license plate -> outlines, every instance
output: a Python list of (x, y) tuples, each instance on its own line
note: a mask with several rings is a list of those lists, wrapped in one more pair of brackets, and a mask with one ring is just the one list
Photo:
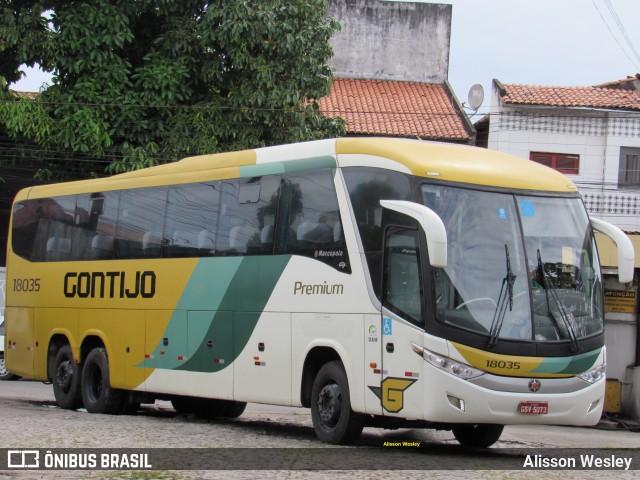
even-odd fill
[(548, 402), (534, 401), (526, 401), (524, 402), (520, 402), (518, 406), (518, 412), (521, 414), (540, 415), (548, 413)]

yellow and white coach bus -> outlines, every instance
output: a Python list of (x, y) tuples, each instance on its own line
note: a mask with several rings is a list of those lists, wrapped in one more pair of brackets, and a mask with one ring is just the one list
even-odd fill
[(620, 281), (631, 280), (634, 253), (628, 238), (616, 227), (589, 218), (575, 186), (565, 176), (528, 160), (477, 148), (399, 139), (343, 138), (198, 157), (107, 178), (29, 188), (20, 192), (14, 202), (8, 248), (6, 327), (6, 364), (11, 373), (52, 383), (57, 403), (63, 408), (85, 407), (90, 413), (124, 413), (159, 398), (171, 400), (176, 410), (206, 417), (238, 417), (248, 402), (310, 407), (316, 434), (327, 443), (355, 442), (364, 426), (450, 429), (463, 445), (488, 446), (497, 441), (505, 424), (596, 424), (603, 406), (605, 366), (602, 279), (592, 229), (608, 234), (618, 244)]

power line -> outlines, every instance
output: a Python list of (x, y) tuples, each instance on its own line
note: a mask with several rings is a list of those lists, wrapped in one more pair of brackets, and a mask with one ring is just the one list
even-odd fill
[[(606, 27), (620, 48), (622, 52), (629, 60), (634, 66), (638, 70), (640, 70), (640, 64), (635, 62), (633, 58), (629, 55), (605, 19), (598, 6), (596, 3), (596, 0), (591, 0), (596, 10), (603, 22)], [(632, 50), (637, 56), (637, 52), (635, 52), (635, 48), (632, 48)], [(610, 13), (613, 8), (611, 6)], [(604, 0), (606, 4), (607, 1), (608, 0)], [(614, 16), (617, 17), (617, 15)]]
[(604, 1), (616, 24), (618, 28), (626, 42), (630, 50), (634, 56), (637, 61), (640, 62), (640, 56), (637, 51), (625, 28), (616, 11), (611, 1), (612, 0), (604, 0)]

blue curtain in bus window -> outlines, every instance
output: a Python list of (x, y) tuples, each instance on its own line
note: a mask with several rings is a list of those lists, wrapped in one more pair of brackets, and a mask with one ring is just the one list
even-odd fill
[(216, 253), (223, 255), (240, 255), (269, 254), (273, 253), (273, 249), (276, 215), (278, 209), (280, 174), (267, 176), (227, 180), (222, 181), (222, 190), (218, 231), (216, 242)]
[(152, 188), (143, 188), (121, 192), (119, 205), (116, 241), (116, 258), (134, 258), (159, 257), (161, 253), (162, 237), (167, 199), (167, 187), (154, 187)]
[(220, 181), (198, 183), (172, 186), (169, 191), (166, 220), (164, 234), (165, 243), (164, 256), (173, 257), (193, 257), (210, 256), (215, 254), (215, 241), (218, 230), (218, 221), (220, 201)]

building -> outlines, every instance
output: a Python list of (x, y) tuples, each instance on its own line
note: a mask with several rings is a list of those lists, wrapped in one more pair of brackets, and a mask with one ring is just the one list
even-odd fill
[(468, 119), (447, 80), (448, 73), (452, 9), (451, 5), (373, 0), (330, 0), (329, 15), (340, 23), (342, 28), (331, 39), (334, 55), (329, 63), (334, 70), (334, 82), (329, 96), (319, 100), (321, 111), (327, 116), (338, 116), (345, 119), (348, 135), (370, 135), (395, 136), (473, 144), (475, 139), (475, 129)]
[(636, 278), (630, 285), (621, 285), (616, 280), (617, 260), (614, 245), (603, 237), (598, 237), (598, 245), (605, 278), (605, 300), (606, 342), (608, 350), (607, 376), (620, 387), (620, 411), (640, 420), (640, 336), (638, 332), (638, 269), (640, 265), (640, 74), (626, 79), (596, 86), (566, 87), (504, 84), (497, 80), (493, 81), (490, 114), (475, 124), (480, 145), (526, 158), (549, 166), (565, 174), (578, 186), (590, 216), (608, 221), (628, 233), (635, 247), (636, 256)]

